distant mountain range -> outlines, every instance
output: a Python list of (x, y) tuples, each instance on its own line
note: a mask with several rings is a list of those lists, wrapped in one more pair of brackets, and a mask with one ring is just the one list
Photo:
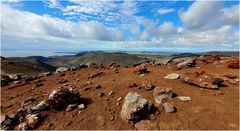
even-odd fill
[(40, 56), (18, 57), (11, 57), (7, 58), (1, 57), (1, 74), (25, 73), (30, 74), (37, 74), (42, 72), (53, 71), (57, 68), (59, 67), (66, 66), (76, 66), (82, 64), (87, 64), (94, 63), (99, 64), (108, 65), (113, 62), (115, 62), (121, 66), (125, 67), (137, 64), (144, 62), (155, 61), (161, 61), (161, 59), (172, 59), (184, 57), (190, 57), (202, 55), (207, 55), (218, 54), (222, 56), (240, 55), (239, 54), (239, 52), (207, 52), (195, 54), (191, 53), (171, 54), (173, 55), (164, 56), (166, 55), (162, 56), (161, 55), (157, 56), (156, 55), (152, 56), (150, 52), (148, 56), (145, 52), (144, 56), (135, 52), (133, 53), (128, 53), (116, 52), (112, 53), (100, 51), (92, 51), (88, 52), (81, 52), (75, 55), (60, 56), (44, 57)]

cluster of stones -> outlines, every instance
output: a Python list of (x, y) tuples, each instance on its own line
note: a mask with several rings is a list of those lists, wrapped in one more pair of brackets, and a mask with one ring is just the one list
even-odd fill
[(80, 95), (78, 91), (71, 86), (61, 86), (54, 90), (52, 91), (49, 96), (47, 100), (39, 101), (35, 99), (31, 98), (26, 100), (22, 102), (21, 107), (17, 112), (15, 115), (5, 115), (1, 116), (1, 129), (8, 130), (18, 129), (19, 130), (27, 130), (36, 128), (37, 124), (41, 122), (42, 118), (40, 114), (43, 110), (44, 111), (51, 109), (58, 110), (63, 110), (70, 111), (77, 107), (81, 110), (85, 108), (85, 106), (80, 98)]

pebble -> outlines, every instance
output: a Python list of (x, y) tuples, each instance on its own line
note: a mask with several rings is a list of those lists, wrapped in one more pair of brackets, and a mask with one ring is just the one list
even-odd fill
[(100, 85), (96, 85), (96, 87), (94, 88), (99, 89), (103, 87)]
[(66, 111), (71, 111), (78, 106), (76, 105), (78, 104), (69, 104), (66, 109)]
[(143, 77), (145, 76), (145, 74), (141, 74), (138, 76)]
[(178, 96), (177, 98), (182, 101), (191, 101), (191, 98), (187, 96)]
[(43, 86), (43, 83), (38, 83), (34, 86), (38, 87)]
[(120, 101), (124, 98), (120, 97), (116, 100), (119, 101)]
[(91, 88), (92, 87), (88, 86), (84, 88), (84, 91), (90, 90)]
[(108, 97), (109, 96), (113, 95), (114, 91), (111, 91), (108, 93)]
[(101, 92), (100, 94), (99, 92), (99, 96), (102, 97), (105, 95), (105, 94)]
[(84, 104), (80, 104), (79, 106), (78, 104), (78, 107), (80, 110), (85, 109), (85, 105)]
[(12, 83), (16, 84), (20, 84), (22, 82), (20, 81), (15, 81)]

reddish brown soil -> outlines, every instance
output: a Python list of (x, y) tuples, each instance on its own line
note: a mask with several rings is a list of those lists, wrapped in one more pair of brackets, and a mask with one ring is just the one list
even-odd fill
[[(129, 91), (133, 91), (137, 92), (153, 102), (153, 91), (147, 91), (143, 88), (138, 90), (138, 87), (129, 88), (128, 86), (132, 83), (136, 83), (140, 87), (144, 81), (151, 83), (156, 86), (162, 86), (171, 88), (178, 96), (190, 96), (193, 100), (188, 102), (179, 101), (176, 97), (172, 100), (177, 110), (175, 113), (167, 113), (163, 111), (158, 114), (151, 115), (148, 119), (152, 122), (149, 129), (167, 129), (172, 130), (183, 129), (187, 130), (194, 129), (211, 129), (239, 129), (239, 85), (234, 85), (224, 81), (225, 87), (220, 88), (217, 90), (205, 89), (186, 84), (179, 79), (175, 80), (169, 80), (162, 78), (166, 75), (173, 72), (183, 74), (189, 72), (204, 70), (208, 73), (221, 75), (228, 74), (234, 74), (239, 76), (239, 69), (230, 69), (225, 66), (217, 66), (212, 64), (208, 64), (200, 68), (195, 67), (179, 70), (175, 70), (167, 66), (152, 66), (148, 67), (149, 73), (142, 77), (133, 73), (134, 68), (120, 68), (119, 73), (115, 73), (112, 69), (103, 69), (103, 74), (92, 79), (92, 88), (86, 91), (82, 91), (87, 84), (89, 74), (97, 70), (96, 68), (89, 68), (67, 72), (65, 76), (54, 75), (40, 78), (47, 80), (43, 82), (44, 86), (32, 88), (35, 85), (30, 82), (22, 85), (11, 85), (1, 88), (1, 96), (2, 114), (6, 114), (15, 113), (20, 108), (21, 102), (31, 97), (40, 100), (47, 99), (49, 93), (59, 85), (58, 82), (61, 78), (67, 78), (69, 84), (75, 86), (87, 103), (87, 107), (78, 115), (78, 109), (69, 112), (63, 111), (56, 111), (52, 110), (43, 112), (44, 120), (38, 125), (37, 129), (107, 129), (115, 129), (119, 130), (124, 129), (135, 129), (128, 123), (120, 118), (120, 112), (123, 100), (121, 101), (118, 107), (116, 103), (119, 96), (124, 98)], [(107, 93), (112, 90), (115, 93), (111, 96), (107, 96)], [(95, 89), (95, 85), (99, 84), (103, 87), (99, 89)], [(98, 97), (100, 92), (106, 93), (104, 97)], [(220, 91), (223, 92), (223, 95), (213, 95)], [(115, 120), (111, 121), (111, 113), (115, 118)], [(79, 83), (75, 82), (77, 78), (81, 79)], [(109, 101), (105, 99), (109, 97)]]

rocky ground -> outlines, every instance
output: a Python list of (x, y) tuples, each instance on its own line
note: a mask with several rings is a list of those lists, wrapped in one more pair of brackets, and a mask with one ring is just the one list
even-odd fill
[(205, 57), (201, 56), (196, 58), (179, 59), (165, 65), (145, 64), (135, 67), (122, 68), (113, 63), (107, 67), (97, 66), (93, 67), (70, 69), (60, 68), (54, 73), (42, 74), (29, 80), (12, 77), (13, 78), (1, 78), (1, 82), (7, 82), (7, 84), (1, 88), (1, 129), (49, 129), (54, 130), (67, 129), (79, 129), (83, 130), (98, 129), (126, 130), (137, 129), (162, 129), (175, 130), (182, 129), (189, 130), (193, 129), (198, 130), (211, 129), (231, 129), (235, 130), (239, 129), (239, 58), (221, 58), (216, 55)]

